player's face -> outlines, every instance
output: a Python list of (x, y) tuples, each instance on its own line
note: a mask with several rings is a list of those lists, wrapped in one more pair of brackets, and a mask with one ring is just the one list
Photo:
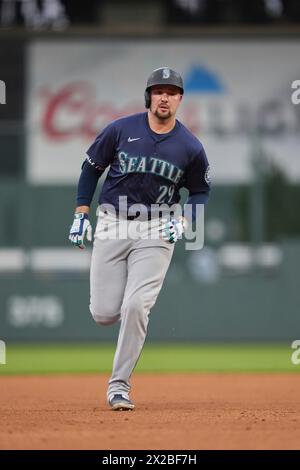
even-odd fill
[(167, 119), (175, 115), (182, 98), (182, 96), (178, 87), (170, 85), (156, 85), (151, 88), (151, 111), (154, 115), (160, 119)]

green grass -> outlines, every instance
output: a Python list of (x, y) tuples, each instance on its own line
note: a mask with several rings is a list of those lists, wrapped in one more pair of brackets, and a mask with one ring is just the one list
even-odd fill
[[(233, 344), (218, 345), (210, 344), (189, 345), (179, 344), (150, 344), (145, 347), (135, 372), (158, 372), (162, 373), (171, 372), (300, 372), (300, 366), (291, 364), (291, 355), (293, 351), (288, 343), (275, 345)], [(46, 344), (32, 345), (6, 344), (6, 365), (0, 365), (0, 375), (13, 374), (81, 373), (110, 373), (114, 352), (115, 345), (110, 344), (97, 345), (93, 344)]]

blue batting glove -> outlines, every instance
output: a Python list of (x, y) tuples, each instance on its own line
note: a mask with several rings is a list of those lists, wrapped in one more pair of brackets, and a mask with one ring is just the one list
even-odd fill
[(86, 235), (87, 240), (91, 242), (92, 240), (92, 228), (87, 213), (80, 212), (74, 214), (74, 220), (72, 225), (70, 229), (69, 238), (71, 244), (80, 248), (81, 249), (85, 249), (84, 240)]

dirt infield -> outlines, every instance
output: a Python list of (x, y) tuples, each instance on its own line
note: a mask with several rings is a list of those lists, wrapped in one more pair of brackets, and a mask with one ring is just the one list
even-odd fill
[(300, 401), (299, 396), (300, 374), (202, 374), (142, 375), (136, 374), (132, 380), (133, 390), (132, 397), (136, 405), (136, 410), (132, 412), (113, 412), (106, 406), (105, 397), (107, 377), (101, 375), (0, 377), (1, 398), (0, 403), (0, 449), (208, 449), (300, 449)]

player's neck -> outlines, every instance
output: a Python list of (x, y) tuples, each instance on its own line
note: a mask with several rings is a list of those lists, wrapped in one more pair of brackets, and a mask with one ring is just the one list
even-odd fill
[(174, 128), (176, 124), (176, 120), (175, 116), (173, 116), (168, 119), (160, 119), (152, 113), (150, 111), (148, 114), (148, 122), (151, 129), (151, 130), (155, 132), (155, 133), (162, 134), (170, 132)]

